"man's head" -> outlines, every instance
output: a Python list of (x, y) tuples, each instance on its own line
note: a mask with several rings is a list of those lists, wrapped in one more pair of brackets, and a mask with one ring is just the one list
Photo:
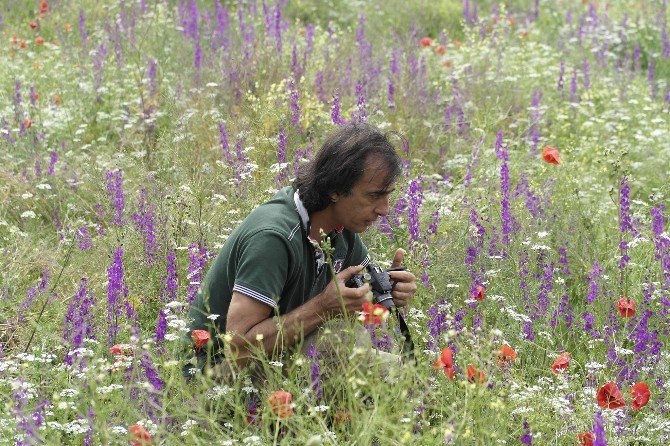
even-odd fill
[(323, 210), (342, 197), (350, 196), (354, 187), (365, 176), (368, 182), (372, 177), (379, 188), (388, 189), (401, 173), (400, 157), (386, 135), (370, 125), (359, 123), (351, 123), (337, 129), (328, 136), (320, 149), (309, 163), (301, 167), (294, 182), (294, 187), (299, 190), (300, 198), (309, 214)]

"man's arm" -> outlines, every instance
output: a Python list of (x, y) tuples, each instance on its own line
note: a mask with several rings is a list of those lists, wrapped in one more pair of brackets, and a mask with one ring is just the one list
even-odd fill
[(239, 366), (243, 366), (253, 355), (253, 346), (262, 347), (265, 352), (269, 353), (278, 345), (282, 347), (293, 345), (306, 335), (312, 332), (324, 321), (344, 312), (352, 314), (361, 309), (363, 302), (372, 300), (372, 294), (368, 286), (357, 288), (347, 288), (344, 283), (354, 274), (359, 273), (363, 266), (350, 267), (336, 275), (334, 280), (321, 293), (287, 314), (273, 317), (266, 304), (238, 292), (233, 293), (227, 316), (226, 329), (232, 336), (231, 349)]

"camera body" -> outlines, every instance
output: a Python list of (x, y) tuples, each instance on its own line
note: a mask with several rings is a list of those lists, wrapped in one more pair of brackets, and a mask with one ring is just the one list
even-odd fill
[(395, 285), (395, 281), (391, 280), (389, 272), (407, 269), (404, 267), (397, 267), (384, 270), (378, 265), (374, 263), (367, 264), (365, 272), (353, 275), (346, 283), (346, 287), (357, 288), (362, 286), (368, 282), (373, 293), (374, 302), (380, 304), (389, 309), (395, 306), (392, 297), (392, 292)]

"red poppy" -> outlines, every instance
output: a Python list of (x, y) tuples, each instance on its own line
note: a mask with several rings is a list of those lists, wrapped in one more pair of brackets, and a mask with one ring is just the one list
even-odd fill
[(602, 408), (612, 409), (616, 409), (625, 406), (625, 402), (623, 396), (616, 383), (612, 382), (608, 382), (608, 383), (602, 386), (598, 389), (597, 396), (597, 401), (598, 405)]
[(650, 398), (650, 392), (648, 386), (645, 382), (640, 382), (635, 384), (631, 388), (631, 403), (633, 410), (638, 410), (643, 407), (647, 404)]
[(282, 390), (278, 390), (271, 393), (268, 397), (267, 401), (272, 411), (280, 417), (282, 419), (295, 415), (291, 406), (292, 394), (289, 392)]
[(43, 45), (44, 43), (44, 39), (40, 36), (39, 36), (35, 39), (35, 43), (38, 45)]
[(423, 47), (428, 47), (432, 45), (433, 44), (433, 40), (432, 39), (428, 37), (425, 37), (420, 40), (420, 45)]
[(64, 26), (64, 31), (67, 32), (71, 32), (72, 30), (72, 25), (70, 23), (66, 23)]
[(40, 2), (40, 14), (46, 14), (48, 11), (48, 3), (44, 0)]
[(54, 94), (53, 99), (54, 104), (56, 105), (60, 105), (61, 101), (61, 99), (59, 95), (58, 94)]
[(19, 47), (21, 48), (25, 48), (26, 46), (26, 41), (23, 41), (23, 40), (19, 43)]
[(33, 21), (29, 23), (29, 27), (34, 30), (35, 29), (39, 26), (38, 25), (36, 22)]
[(619, 312), (622, 317), (627, 318), (634, 316), (636, 312), (635, 309), (636, 306), (634, 301), (631, 299), (629, 299), (624, 296), (617, 301), (617, 307)]
[(475, 290), (471, 293), (470, 297), (478, 301), (483, 301), (485, 298), (485, 287), (481, 285), (476, 285)]
[(515, 350), (510, 347), (506, 345), (502, 345), (500, 349), (497, 351), (498, 355), (498, 365), (503, 366), (510, 363), (517, 358), (517, 354)]
[(205, 346), (211, 337), (208, 331), (204, 330), (193, 330), (191, 336), (195, 346), (196, 350), (201, 350), (203, 346)]
[(446, 347), (443, 349), (439, 360), (435, 361), (434, 364), (435, 368), (443, 369), (444, 373), (450, 380), (454, 380), (453, 356), (453, 352), (450, 348)]
[(128, 430), (131, 437), (130, 443), (134, 446), (147, 446), (152, 444), (152, 440), (150, 435), (146, 429), (142, 425), (137, 424), (129, 426)]
[(453, 65), (452, 64), (451, 60), (445, 60), (442, 64), (445, 68), (449, 68)]
[(577, 434), (577, 438), (579, 445), (580, 446), (593, 446), (595, 437), (594, 436), (591, 432), (582, 432), (584, 433), (579, 433)]
[(352, 419), (350, 412), (346, 410), (338, 410), (335, 415), (334, 419), (334, 423), (337, 425), (350, 423)]
[(373, 304), (370, 302), (364, 302), (362, 305), (362, 313), (359, 317), (359, 320), (366, 324), (380, 325), (388, 318), (389, 314), (389, 310), (382, 305), (378, 304)]
[(452, 41), (453, 45), (458, 48), (460, 48), (462, 45), (461, 41), (460, 41), (456, 39)]
[(551, 368), (554, 374), (558, 374), (565, 371), (568, 367), (571, 359), (571, 355), (567, 352), (563, 352), (554, 362)]
[(550, 146), (545, 146), (542, 153), (542, 157), (545, 162), (558, 165), (559, 163), (559, 157), (560, 155), (558, 151), (554, 148)]
[(109, 348), (110, 355), (111, 354), (115, 356), (129, 356), (133, 354), (133, 346), (130, 344), (116, 344)]
[(438, 45), (435, 49), (436, 53), (442, 55), (446, 54), (447, 49), (446, 48), (444, 45)]
[(481, 370), (477, 370), (472, 364), (468, 364), (467, 369), (467, 377), (468, 381), (474, 383), (478, 380), (480, 384), (484, 384), (486, 380), (485, 373)]

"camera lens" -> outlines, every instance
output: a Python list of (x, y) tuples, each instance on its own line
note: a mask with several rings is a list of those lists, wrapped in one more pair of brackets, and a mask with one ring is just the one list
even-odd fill
[(394, 303), (392, 297), (390, 293), (387, 293), (376, 296), (376, 299), (377, 303), (382, 305), (388, 309), (389, 309), (394, 306)]

